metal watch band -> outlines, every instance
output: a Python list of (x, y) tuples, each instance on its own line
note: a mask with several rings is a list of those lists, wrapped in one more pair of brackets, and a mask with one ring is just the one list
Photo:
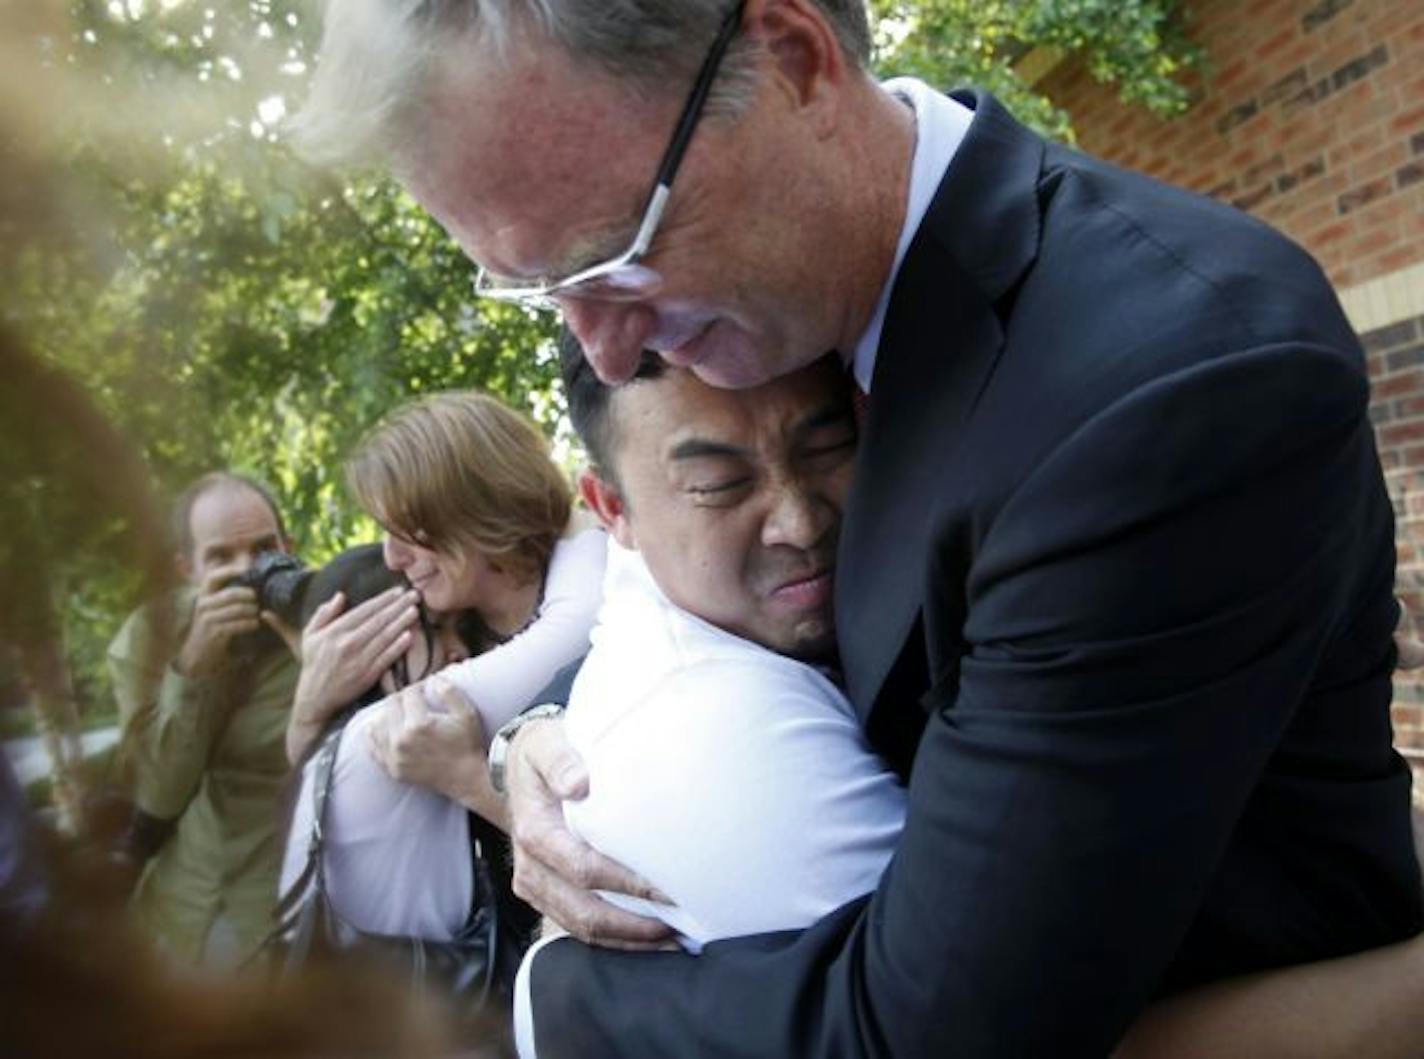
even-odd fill
[(541, 703), (512, 718), (497, 730), (491, 742), (487, 757), (491, 787), (501, 795), (506, 793), (505, 767), (509, 746), (517, 732), (526, 724), (535, 720), (563, 715), (564, 705), (556, 703)]

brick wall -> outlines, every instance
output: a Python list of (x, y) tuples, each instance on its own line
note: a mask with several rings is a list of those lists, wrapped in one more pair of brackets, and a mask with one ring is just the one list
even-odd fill
[(1080, 146), (1095, 154), (1233, 203), (1281, 229), (1316, 255), (1337, 287), (1344, 288), (1424, 259), (1424, 2), (1406, 0), (1203, 0), (1189, 5), (1191, 34), (1209, 51), (1210, 68), (1193, 86), (1197, 104), (1183, 117), (1166, 123), (1138, 107), (1124, 107), (1077, 64), (1062, 64), (1038, 85), (1072, 115)]
[[(1424, 418), (1424, 315), (1365, 332), (1361, 337), (1369, 359), (1373, 384), (1371, 415), (1375, 423), (1385, 474), (1395, 508), (1398, 561), (1396, 584), (1399, 597), (1414, 618), (1416, 636), (1424, 635)], [(1424, 801), (1424, 676), (1424, 672), (1416, 670), (1396, 673), (1393, 714), (1397, 747), (1412, 760), (1422, 781), (1416, 784), (1416, 799)]]
[[(1075, 63), (1060, 63), (1037, 85), (1071, 114), (1081, 147), (1094, 154), (1232, 203), (1282, 230), (1313, 253), (1330, 276), (1368, 351), (1373, 393), (1371, 413), (1397, 519), (1398, 591), (1424, 634), (1424, 0), (1198, 0), (1187, 5), (1190, 33), (1210, 54), (1210, 67), (1192, 85), (1195, 104), (1185, 116), (1169, 122), (1119, 102)], [(1424, 670), (1396, 676), (1394, 716), (1397, 745), (1416, 765), (1416, 796), (1424, 795)]]

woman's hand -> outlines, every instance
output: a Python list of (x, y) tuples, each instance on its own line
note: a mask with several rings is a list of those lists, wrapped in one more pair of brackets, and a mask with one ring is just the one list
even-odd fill
[(666, 904), (673, 903), (645, 880), (587, 845), (567, 829), (561, 802), (586, 796), (588, 789), (587, 773), (581, 760), (565, 739), (561, 719), (532, 720), (518, 731), (508, 750), (506, 772), (514, 858), (513, 888), (518, 895), (567, 932), (585, 942), (616, 948), (637, 950), (676, 947), (673, 930), (661, 921), (622, 910), (601, 899), (593, 890), (618, 892)]
[(382, 713), (369, 729), (371, 752), (379, 764), (397, 781), (429, 787), (507, 830), (506, 803), (489, 784), (483, 725), (474, 704), (446, 678), (436, 675), (408, 687), (378, 705)]
[(346, 598), (340, 591), (315, 611), (301, 635), (301, 669), (287, 731), (287, 756), (292, 763), (299, 761), (333, 715), (379, 681), (380, 676), (410, 647), (418, 614), (417, 593), (397, 586), (343, 613)]

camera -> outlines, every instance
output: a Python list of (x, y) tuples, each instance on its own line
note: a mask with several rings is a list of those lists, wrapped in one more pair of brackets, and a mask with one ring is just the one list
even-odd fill
[(275, 614), (290, 626), (300, 627), (303, 615), (303, 601), (313, 574), (300, 559), (288, 553), (269, 550), (258, 555), (249, 569), (225, 582), (222, 587), (247, 587), (255, 592), (260, 608)]

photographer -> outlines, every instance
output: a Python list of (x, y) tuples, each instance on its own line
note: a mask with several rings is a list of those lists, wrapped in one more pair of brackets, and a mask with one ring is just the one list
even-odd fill
[(274, 562), (268, 553), (288, 553), (291, 547), (272, 497), (257, 482), (230, 472), (214, 472), (195, 480), (177, 499), (172, 517), (177, 569), (184, 582), (176, 597), (177, 639), (167, 653), (155, 649), (151, 616), (141, 608), (130, 616), (108, 649), (108, 665), (120, 715), (120, 755), (135, 809), (127, 844), (129, 854), (143, 866), (133, 900), (138, 918), (176, 960), (221, 965), (239, 962), (257, 945), (267, 928), (280, 854), (275, 825), (279, 800), (288, 772), (282, 743), (298, 673), (296, 662), (266, 624), (251, 572)]

